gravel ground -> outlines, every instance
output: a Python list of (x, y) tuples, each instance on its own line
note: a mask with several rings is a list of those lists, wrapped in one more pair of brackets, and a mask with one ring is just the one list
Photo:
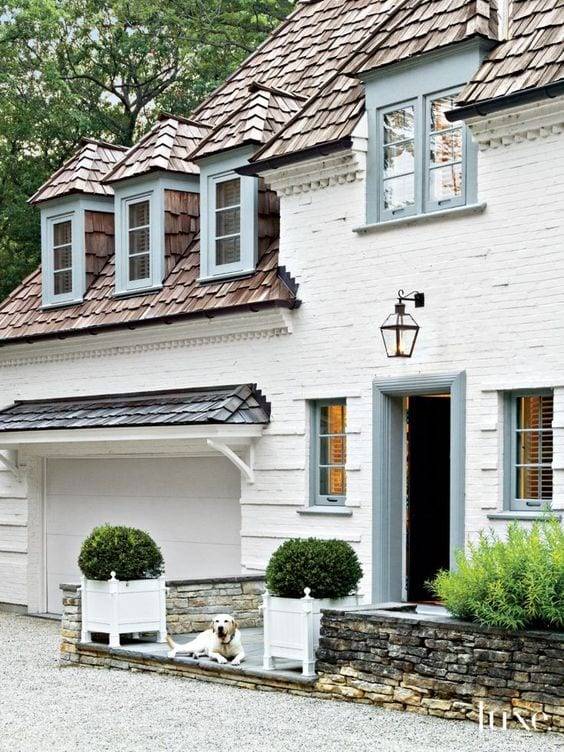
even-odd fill
[(95, 752), (189, 751), (206, 752), (278, 752), (284, 750), (315, 752), (466, 752), (555, 752), (564, 749), (561, 736), (519, 731), (480, 733), (475, 724), (380, 710), (364, 706), (246, 690), (208, 683), (162, 676), (80, 667), (58, 668), (58, 627), (57, 623), (0, 612), (0, 751), (16, 752), (82, 751)]

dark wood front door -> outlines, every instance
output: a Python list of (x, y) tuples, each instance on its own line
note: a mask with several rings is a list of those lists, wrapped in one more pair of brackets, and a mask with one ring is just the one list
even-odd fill
[(434, 396), (409, 397), (408, 419), (407, 496), (407, 595), (409, 600), (418, 601), (431, 600), (433, 596), (425, 584), (430, 579), (441, 569), (449, 569), (450, 489), (450, 397)]

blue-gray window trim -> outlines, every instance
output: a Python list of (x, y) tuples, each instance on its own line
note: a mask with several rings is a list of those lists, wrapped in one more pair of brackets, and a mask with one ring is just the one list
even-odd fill
[(528, 512), (541, 511), (545, 505), (550, 506), (550, 502), (546, 502), (535, 500), (517, 499), (515, 494), (516, 482), (517, 431), (517, 402), (520, 397), (531, 396), (553, 396), (553, 390), (549, 388), (540, 388), (538, 389), (526, 389), (507, 392), (504, 396), (504, 421), (505, 429), (503, 439), (504, 443), (503, 450), (503, 458), (504, 478), (503, 487), (505, 511), (513, 511), (517, 512), (524, 511)]
[[(336, 404), (346, 405), (346, 398), (336, 398), (331, 399), (312, 400), (310, 403), (310, 502), (312, 506), (336, 507), (345, 505), (346, 501), (346, 495), (332, 496), (321, 495), (319, 492), (320, 486), (320, 407)], [(348, 447), (347, 445), (346, 424), (346, 414), (345, 416), (345, 480), (346, 478), (346, 467)]]
[[(367, 175), (366, 182), (366, 223), (370, 225), (401, 218), (402, 214), (398, 213), (391, 217), (381, 216), (380, 205), (380, 149), (379, 112), (384, 109), (391, 109), (417, 98), (426, 109), (428, 98), (462, 89), (475, 72), (493, 44), (489, 40), (473, 39), (466, 42), (451, 45), (444, 49), (428, 53), (412, 60), (400, 62), (362, 75), (365, 84), (368, 127)], [(464, 204), (477, 204), (477, 148), (466, 129), (466, 152), (465, 157), (466, 171)], [(417, 216), (460, 206), (460, 200), (449, 205), (444, 204), (436, 208), (426, 204), (421, 190), (420, 201), (416, 211), (406, 216)], [(420, 115), (418, 119), (419, 125), (418, 144), (425, 143), (426, 117)], [(423, 185), (422, 170), (421, 166), (419, 184)]]

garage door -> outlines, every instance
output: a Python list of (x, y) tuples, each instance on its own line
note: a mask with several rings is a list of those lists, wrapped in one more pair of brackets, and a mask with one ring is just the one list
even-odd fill
[(240, 574), (240, 475), (236, 468), (224, 458), (164, 458), (160, 459), (117, 458), (113, 459), (65, 459), (49, 460), (47, 466), (46, 527), (47, 608), (51, 613), (61, 613), (60, 582), (78, 582), (80, 575), (77, 564), (81, 543), (94, 527), (104, 523), (129, 525), (143, 529), (151, 534), (163, 551), (167, 579), (186, 579)]

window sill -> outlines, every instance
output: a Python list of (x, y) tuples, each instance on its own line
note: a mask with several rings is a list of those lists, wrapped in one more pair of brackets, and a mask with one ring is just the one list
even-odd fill
[(447, 209), (411, 216), (364, 225), (353, 228), (353, 232), (360, 234), (365, 234), (382, 232), (399, 227), (423, 224), (435, 221), (441, 219), (452, 218), (475, 214), (483, 214), (487, 205), (484, 201), (483, 203), (474, 204)]
[[(491, 513), (487, 515), (489, 520), (505, 520), (509, 521), (518, 520), (524, 521), (528, 520), (530, 521), (546, 519), (546, 513), (534, 511), (534, 512), (511, 510), (506, 510), (504, 511)], [(560, 520), (562, 519), (562, 515), (557, 510), (551, 513), (556, 516)]]
[(140, 288), (129, 290), (114, 291), (113, 295), (114, 298), (125, 298), (148, 294), (155, 293), (161, 291), (163, 287), (162, 283), (161, 285), (156, 285), (144, 288)]
[(256, 268), (244, 270), (238, 272), (233, 272), (222, 275), (214, 275), (197, 278), (197, 282), (201, 284), (219, 282), (223, 283), (234, 279), (238, 279), (244, 277), (249, 277), (255, 274)]
[(85, 301), (82, 297), (69, 300), (61, 301), (55, 301), (47, 303), (42, 303), (41, 310), (49, 310), (59, 308), (69, 307), (74, 306), (78, 304), (81, 304)]
[(296, 510), (298, 514), (307, 516), (308, 515), (323, 515), (344, 516), (351, 517), (353, 512), (351, 508), (346, 506), (334, 507), (318, 505), (320, 506), (313, 506), (301, 508)]

